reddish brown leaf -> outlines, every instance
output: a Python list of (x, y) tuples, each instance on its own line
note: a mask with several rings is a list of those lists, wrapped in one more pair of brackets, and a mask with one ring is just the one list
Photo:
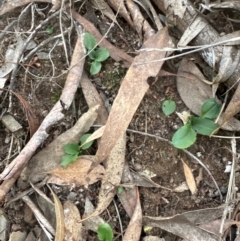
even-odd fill
[[(140, 55), (135, 58), (133, 63), (129, 69), (122, 83), (117, 96), (114, 102), (106, 125), (105, 130), (101, 139), (99, 147), (96, 154), (96, 162), (100, 163), (107, 158), (107, 157), (119, 138), (123, 135), (127, 128), (134, 114), (149, 86), (147, 82), (148, 77), (152, 76), (156, 76), (159, 72), (163, 63), (162, 61), (151, 63), (151, 61), (158, 60), (165, 56), (165, 52), (153, 51), (142, 51)], [(143, 47), (144, 48), (158, 48), (162, 49), (168, 45), (169, 38), (167, 28), (163, 29), (147, 40)]]
[(15, 92), (11, 91), (19, 100), (22, 104), (24, 108), (28, 122), (30, 131), (30, 139), (39, 127), (39, 123), (38, 119), (34, 113), (34, 112), (30, 104), (19, 94)]
[(123, 238), (123, 241), (135, 241), (139, 240), (141, 234), (142, 228), (142, 211), (139, 197), (139, 193), (137, 189), (136, 188), (137, 192), (137, 200), (135, 209), (130, 221), (130, 222), (127, 228)]

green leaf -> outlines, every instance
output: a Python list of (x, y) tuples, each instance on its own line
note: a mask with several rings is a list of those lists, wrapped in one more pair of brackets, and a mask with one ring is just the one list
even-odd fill
[(75, 162), (78, 157), (78, 155), (76, 154), (74, 155), (66, 155), (62, 156), (62, 160), (60, 164), (61, 166), (65, 167), (69, 165), (69, 164)]
[(196, 131), (192, 128), (190, 124), (185, 124), (185, 125), (178, 129), (173, 136), (172, 141), (173, 146), (177, 147), (175, 148), (183, 149), (187, 148), (193, 144), (196, 140), (196, 135), (197, 135)]
[(112, 241), (114, 236), (113, 233), (113, 231), (111, 227), (108, 223), (104, 223), (98, 226), (97, 235), (98, 233), (98, 238), (102, 241)]
[(106, 60), (110, 55), (109, 51), (105, 48), (101, 47), (97, 49), (96, 52), (96, 56), (95, 61), (102, 62)]
[(212, 119), (215, 119), (218, 115), (220, 113), (221, 107), (215, 100), (216, 99), (212, 98), (207, 100), (203, 103), (201, 110), (201, 117)]
[(102, 65), (100, 62), (94, 61), (91, 63), (90, 71), (91, 75), (95, 75), (100, 72)]
[(193, 117), (192, 115), (191, 120), (192, 128), (198, 133), (202, 135), (207, 135), (207, 136), (211, 135), (211, 134), (214, 130), (218, 128), (218, 125), (212, 121), (212, 120), (200, 117)]
[(167, 116), (173, 113), (176, 109), (176, 103), (174, 101), (170, 100), (165, 100), (162, 105), (162, 109), (163, 113)]
[(48, 34), (52, 34), (53, 32), (53, 27), (48, 26), (46, 29), (46, 31)]
[(123, 191), (123, 187), (121, 185), (119, 188), (118, 186), (117, 193), (117, 194), (121, 194)]
[(92, 146), (93, 142), (94, 141), (92, 141), (85, 143), (89, 136), (91, 136), (91, 134), (85, 134), (80, 138), (81, 146), (80, 148), (83, 150), (85, 150)]
[(80, 150), (80, 146), (76, 144), (68, 144), (64, 146), (64, 149), (65, 153), (72, 155), (78, 154)]
[(84, 43), (85, 47), (89, 50), (92, 50), (97, 44), (97, 42), (93, 35), (89, 33), (85, 33), (84, 36)]
[(98, 57), (97, 56), (96, 50), (92, 50), (94, 51), (91, 51), (88, 55), (90, 59), (94, 60)]

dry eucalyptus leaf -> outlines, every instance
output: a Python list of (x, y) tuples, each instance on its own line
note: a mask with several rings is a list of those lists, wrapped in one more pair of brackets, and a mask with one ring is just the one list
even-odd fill
[(145, 225), (153, 227), (157, 227), (178, 236), (182, 238), (185, 238), (192, 241), (216, 241), (220, 238), (216, 235), (206, 231), (196, 226), (187, 219), (184, 215), (180, 214), (172, 217), (154, 217), (144, 216), (143, 219), (143, 225)]
[(64, 218), (65, 230), (64, 241), (82, 241), (82, 223), (79, 222), (81, 218), (80, 215), (79, 211), (75, 204), (68, 200), (69, 201), (64, 202), (63, 208), (64, 212)]
[[(166, 9), (170, 9), (171, 14), (177, 15), (178, 16), (182, 19), (184, 14), (186, 10), (187, 5), (187, 1), (171, 0), (164, 0), (164, 6)], [(185, 2), (185, 6), (184, 4), (183, 2)]]
[(225, 1), (227, 2), (217, 3), (209, 4), (209, 8), (213, 10), (226, 9), (234, 9), (240, 11), (240, 2), (238, 1)]
[(126, 135), (124, 134), (118, 141), (115, 145), (110, 154), (110, 155), (107, 160), (106, 165), (106, 171), (102, 181), (101, 190), (100, 188), (98, 204), (95, 211), (89, 216), (83, 219), (83, 221), (92, 217), (97, 216), (103, 212), (109, 205), (114, 197), (115, 196), (117, 187), (120, 185), (122, 175), (125, 161), (126, 139)]
[(96, 166), (89, 174), (88, 172), (91, 166), (94, 156), (80, 156), (75, 162), (70, 164), (65, 168), (60, 166), (52, 170), (50, 173), (62, 179), (63, 180), (65, 185), (68, 184), (70, 185), (74, 183), (74, 184), (79, 185), (89, 185), (94, 183), (102, 179), (105, 172), (104, 167), (101, 165)]
[(134, 212), (132, 216), (128, 226), (126, 230), (122, 240), (125, 241), (134, 241), (139, 240), (141, 235), (142, 229), (142, 211), (139, 197), (139, 193), (137, 189), (137, 200)]
[[(235, 31), (231, 33), (221, 36), (216, 42), (216, 43), (219, 42), (225, 41), (229, 40), (230, 41), (225, 43), (223, 44), (227, 46), (228, 45), (232, 46), (233, 45), (239, 45), (240, 43), (240, 30), (236, 31)], [(231, 41), (231, 39), (236, 39), (234, 38), (239, 38), (239, 40), (237, 40)], [(240, 7), (240, 2), (239, 5)]]
[(63, 241), (64, 237), (65, 230), (64, 223), (64, 217), (63, 208), (61, 203), (57, 196), (49, 186), (48, 186), (53, 196), (54, 203), (55, 205), (56, 223), (56, 230), (55, 241)]
[(197, 16), (193, 22), (191, 22), (191, 23), (184, 32), (180, 39), (178, 43), (178, 47), (182, 47), (186, 46), (189, 42), (197, 36), (207, 24), (207, 22), (206, 21), (202, 21), (202, 18), (198, 16)]
[(153, 35), (154, 35), (155, 31), (150, 25), (148, 22), (148, 21), (142, 14), (138, 6), (134, 1), (130, 0), (129, 0), (125, 2), (126, 5), (129, 13), (132, 19), (134, 25), (134, 29), (136, 30), (141, 40), (143, 35), (145, 40), (146, 39), (147, 39)]
[(239, 62), (240, 55), (240, 51), (238, 50), (236, 53), (236, 49), (230, 46), (224, 46), (223, 49), (222, 57), (220, 63), (220, 65), (217, 76), (216, 75), (213, 79), (213, 82), (214, 84), (223, 82), (225, 81), (232, 75), (236, 68)]
[(132, 171), (131, 174), (133, 178), (133, 184), (137, 186), (144, 187), (150, 187), (161, 188), (169, 191), (173, 191), (170, 188), (164, 187), (158, 184), (153, 181), (148, 177), (144, 175), (142, 175), (139, 173)]
[[(240, 86), (239, 84), (232, 98), (225, 111), (223, 112), (222, 117), (222, 123), (224, 124), (228, 122), (232, 119), (232, 117), (239, 113), (240, 109)], [(238, 130), (240, 130), (239, 128)]]
[(103, 126), (101, 127), (95, 131), (92, 135), (88, 137), (84, 143), (85, 143), (85, 144), (101, 137), (105, 129), (105, 126)]
[[(201, 109), (202, 105), (207, 99), (212, 98), (212, 96), (211, 87), (202, 81), (204, 78), (203, 74), (200, 71), (195, 64), (186, 57), (181, 61), (178, 71), (177, 82), (177, 88), (181, 98), (188, 108), (194, 113), (198, 115), (202, 114), (201, 113)], [(187, 77), (182, 77), (185, 76)]]
[[(148, 77), (152, 76), (156, 76), (161, 68), (163, 62), (159, 62), (151, 63), (152, 60), (157, 60), (165, 56), (166, 52), (153, 51), (149, 52), (145, 51), (139, 54), (139, 56), (135, 57), (134, 61), (127, 73), (121, 85), (112, 107), (107, 123), (96, 154), (96, 160), (99, 164), (109, 156), (111, 150), (114, 146), (117, 141), (125, 132), (133, 116), (141, 101), (149, 87), (147, 81)], [(166, 27), (158, 32), (153, 36), (149, 39), (146, 42), (143, 46), (143, 48), (163, 48), (168, 46), (169, 42), (169, 37)]]
[(185, 162), (181, 159), (182, 163), (183, 163), (184, 173), (186, 180), (188, 186), (193, 196), (194, 195), (195, 195), (197, 191), (197, 188), (195, 180), (193, 174), (191, 170)]

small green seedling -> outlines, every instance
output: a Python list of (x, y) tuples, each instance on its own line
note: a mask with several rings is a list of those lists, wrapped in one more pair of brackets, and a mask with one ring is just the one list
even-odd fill
[(169, 99), (170, 100), (165, 100), (162, 105), (162, 109), (163, 113), (167, 116), (173, 113), (176, 109), (176, 104), (173, 100)]
[(46, 33), (51, 34), (53, 33), (53, 27), (49, 26), (46, 28)]
[(86, 143), (87, 138), (92, 134), (84, 134), (80, 139), (80, 141), (81, 145), (75, 144), (67, 144), (63, 147), (64, 149), (65, 154), (66, 155), (62, 156), (61, 166), (65, 167), (77, 160), (78, 156), (81, 155), (82, 151), (88, 149), (93, 143), (93, 141), (88, 142)]
[(88, 51), (88, 55), (91, 60), (92, 60), (90, 70), (91, 75), (95, 75), (100, 72), (102, 66), (101, 62), (105, 61), (110, 55), (109, 51), (105, 48), (101, 47), (97, 47), (97, 42), (95, 38), (89, 33), (85, 33), (84, 36), (84, 44)]
[(100, 225), (99, 224), (97, 232), (99, 240), (104, 241), (112, 241), (114, 236), (113, 233), (113, 231), (111, 227), (108, 223), (104, 223)]
[(121, 186), (119, 186), (117, 190), (117, 194), (121, 194), (122, 193), (124, 188)]
[(214, 130), (218, 129), (218, 125), (214, 122), (215, 117), (216, 119), (219, 113), (220, 113), (221, 107), (215, 100), (216, 99), (212, 98), (207, 100), (203, 103), (203, 104), (201, 108), (201, 115), (198, 117), (192, 116), (194, 115), (189, 115), (185, 124), (175, 132), (172, 138), (172, 143), (176, 148), (183, 149), (187, 148), (194, 144), (196, 140), (198, 134), (210, 136)]

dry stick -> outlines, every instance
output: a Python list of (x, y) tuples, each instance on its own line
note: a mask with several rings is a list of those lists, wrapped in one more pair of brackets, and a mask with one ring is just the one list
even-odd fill
[(47, 116), (43, 121), (39, 128), (21, 152), (13, 161), (9, 166), (5, 168), (5, 169), (0, 176), (0, 180), (7, 179), (3, 182), (0, 187), (0, 200), (2, 200), (6, 194), (10, 189), (36, 150), (43, 142), (48, 136), (47, 129), (53, 125), (57, 123), (64, 118), (62, 102), (64, 103), (66, 110), (70, 107), (76, 91), (79, 85), (84, 65), (84, 61), (78, 62), (83, 57), (85, 53), (85, 49), (83, 46), (82, 36), (80, 35), (77, 40), (72, 58), (71, 66), (73, 66), (69, 72), (66, 82), (59, 101), (55, 105)]
[(55, 229), (52, 226), (49, 222), (44, 216), (39, 209), (35, 204), (29, 197), (30, 196), (23, 196), (22, 199), (32, 211), (42, 227), (42, 225), (53, 235), (57, 234), (56, 233)]
[[(221, 202), (222, 202), (223, 198), (221, 192), (217, 183), (212, 175), (210, 171), (204, 163), (190, 152), (185, 149), (182, 149), (182, 151), (186, 153), (189, 156), (198, 162), (207, 172), (212, 179), (219, 193)], [(139, 131), (128, 129), (126, 130), (129, 132), (130, 132), (147, 136), (158, 139), (159, 140), (169, 143), (171, 146), (172, 144), (168, 139), (164, 138), (151, 134)], [(100, 127), (103, 125), (93, 125), (93, 127)]]

